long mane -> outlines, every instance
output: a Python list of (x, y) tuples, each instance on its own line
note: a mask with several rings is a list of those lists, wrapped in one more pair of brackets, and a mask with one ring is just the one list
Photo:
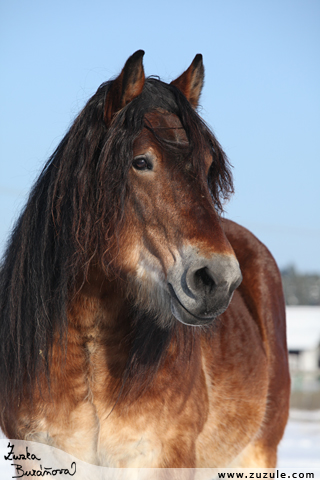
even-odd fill
[[(154, 78), (147, 78), (142, 93), (117, 114), (108, 129), (104, 124), (103, 118), (106, 95), (112, 82), (103, 83), (81, 112), (45, 166), (34, 186), (24, 209), (14, 228), (1, 264), (0, 281), (0, 375), (1, 388), (0, 400), (3, 405), (31, 390), (40, 372), (44, 370), (48, 373), (53, 342), (58, 334), (62, 349), (67, 327), (67, 310), (78, 286), (85, 282), (91, 260), (97, 258), (106, 276), (112, 274), (113, 264), (110, 254), (121, 225), (125, 220), (125, 205), (129, 190), (127, 179), (132, 159), (132, 143), (143, 127), (145, 113), (156, 108), (161, 108), (178, 115), (187, 134), (193, 158), (200, 158), (205, 143), (211, 145), (213, 160), (209, 181), (213, 199), (217, 208), (222, 210), (222, 202), (233, 192), (232, 179), (228, 162), (217, 140), (177, 88)], [(133, 361), (131, 368), (132, 373), (136, 367)], [(139, 346), (139, 338), (132, 341)]]

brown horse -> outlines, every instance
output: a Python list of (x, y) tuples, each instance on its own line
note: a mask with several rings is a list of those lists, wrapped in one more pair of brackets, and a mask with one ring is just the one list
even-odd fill
[(204, 76), (202, 56), (197, 55), (188, 69), (169, 85), (154, 78), (145, 78), (142, 62), (144, 51), (138, 51), (128, 59), (120, 75), (114, 80), (103, 84), (89, 101), (46, 165), (12, 234), (1, 269), (0, 316), (1, 427), (9, 438), (32, 440), (55, 446), (87, 462), (110, 467), (275, 467), (277, 458), (277, 446), (283, 434), (288, 415), (289, 389), (284, 302), (279, 271), (269, 251), (246, 229), (221, 217), (222, 203), (234, 191), (228, 162), (218, 142), (196, 112)]

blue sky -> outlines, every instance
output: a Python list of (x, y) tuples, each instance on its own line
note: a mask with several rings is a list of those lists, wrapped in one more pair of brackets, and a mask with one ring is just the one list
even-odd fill
[(197, 52), (203, 54), (206, 73), (206, 79), (201, 102), (200, 113), (214, 131), (233, 165), (236, 193), (226, 208), (227, 216), (249, 228), (269, 247), (281, 268), (293, 263), (302, 272), (320, 272), (320, 141), (320, 0), (175, 0), (143, 1), (57, 0), (53, 2), (2, 0), (0, 4), (1, 109), (0, 116), (0, 252), (31, 187), (45, 161), (61, 139), (77, 113), (101, 83), (119, 73), (127, 57), (140, 48), (145, 50), (144, 64), (147, 75), (158, 75), (165, 81), (170, 81), (187, 68)]

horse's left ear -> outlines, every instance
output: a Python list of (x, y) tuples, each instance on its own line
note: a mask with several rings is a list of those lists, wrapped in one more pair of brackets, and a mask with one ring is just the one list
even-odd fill
[(203, 62), (201, 54), (197, 54), (188, 69), (181, 75), (175, 80), (170, 83), (177, 87), (185, 96), (195, 109), (198, 105), (198, 104), (202, 89), (204, 80), (204, 69)]
[(145, 52), (142, 50), (138, 50), (131, 56), (127, 60), (120, 74), (112, 83), (107, 94), (105, 102), (104, 120), (108, 127), (111, 122), (113, 115), (119, 111), (141, 93), (145, 82), (145, 76), (142, 61)]

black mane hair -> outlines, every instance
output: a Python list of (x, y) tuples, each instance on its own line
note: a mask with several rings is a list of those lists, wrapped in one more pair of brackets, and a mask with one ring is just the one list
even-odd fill
[[(166, 84), (155, 78), (147, 78), (142, 93), (115, 116), (109, 128), (105, 126), (103, 119), (105, 100), (112, 81), (102, 84), (80, 113), (69, 130), (48, 161), (33, 188), (26, 205), (14, 228), (1, 264), (0, 277), (0, 401), (2, 406), (20, 397), (27, 387), (30, 393), (40, 371), (48, 371), (52, 346), (55, 334), (65, 339), (67, 323), (67, 309), (79, 283), (84, 282), (92, 259), (98, 259), (106, 275), (112, 274), (111, 246), (115, 243), (120, 224), (125, 220), (125, 203), (128, 193), (127, 177), (131, 165), (133, 142), (144, 126), (144, 114), (156, 108), (161, 108), (178, 115), (189, 139), (190, 151), (201, 153), (205, 144), (211, 146), (213, 158), (209, 181), (213, 199), (217, 208), (222, 210), (222, 203), (233, 191), (230, 169), (225, 155), (214, 136), (176, 87)], [(145, 361), (145, 351), (139, 359), (138, 351), (142, 344), (137, 339), (132, 343), (137, 346), (131, 353), (132, 360), (129, 370), (134, 371), (139, 360)], [(159, 362), (161, 351), (155, 354), (155, 363)]]

